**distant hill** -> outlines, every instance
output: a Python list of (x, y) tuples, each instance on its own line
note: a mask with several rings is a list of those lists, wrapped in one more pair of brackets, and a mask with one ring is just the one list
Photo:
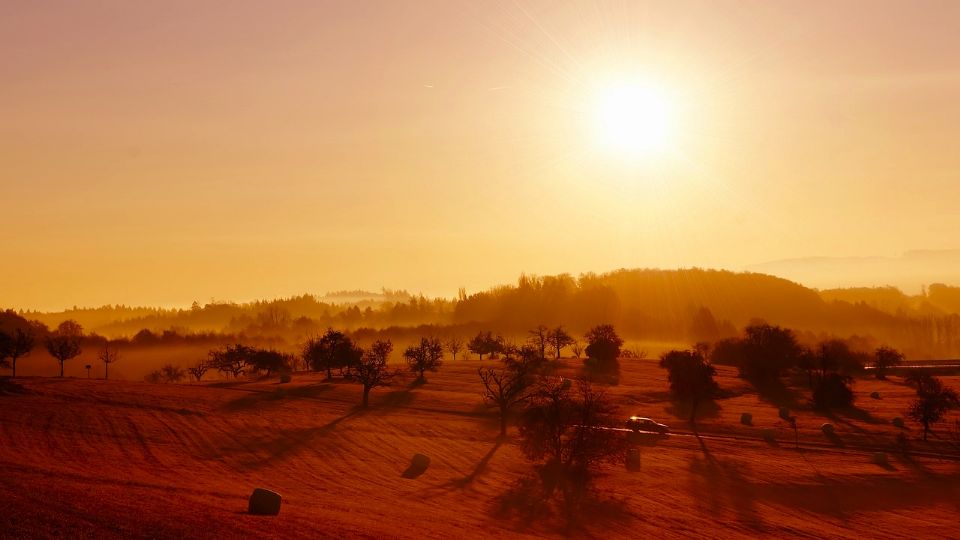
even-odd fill
[(893, 286), (911, 293), (920, 292), (922, 286), (937, 282), (960, 286), (960, 250), (919, 250), (907, 252), (898, 257), (816, 257), (780, 260), (751, 265), (746, 270), (779, 276), (821, 289), (828, 289), (873, 286)]

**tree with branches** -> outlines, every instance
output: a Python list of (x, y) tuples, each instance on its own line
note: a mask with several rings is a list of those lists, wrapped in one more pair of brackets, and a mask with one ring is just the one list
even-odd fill
[(538, 325), (533, 329), (528, 331), (529, 336), (528, 340), (531, 345), (535, 347), (539, 354), (541, 360), (546, 360), (546, 349), (550, 343), (548, 335), (550, 331), (545, 325)]
[(427, 371), (436, 372), (442, 364), (443, 346), (437, 338), (427, 337), (422, 337), (420, 341), (419, 345), (411, 346), (405, 350), (404, 355), (410, 370), (418, 375), (417, 381), (421, 382), (426, 382), (425, 373)]
[(572, 345), (575, 343), (575, 339), (564, 330), (562, 326), (558, 326), (547, 333), (547, 340), (555, 352), (555, 359), (559, 359), (561, 356), (561, 352), (564, 347)]
[(120, 360), (120, 355), (118, 347), (111, 347), (109, 342), (105, 342), (103, 350), (99, 352), (98, 359), (104, 364), (105, 372), (104, 380), (109, 380), (109, 369), (110, 365)]
[(528, 396), (526, 392), (531, 382), (531, 376), (522, 364), (515, 365), (501, 368), (485, 367), (478, 368), (478, 374), (484, 387), (481, 393), (484, 402), (497, 406), (499, 410), (500, 420), (500, 438), (506, 437), (508, 416), (513, 408), (527, 400)]
[(200, 360), (193, 365), (187, 368), (187, 372), (194, 377), (198, 383), (210, 368), (210, 363), (204, 360)]
[(362, 356), (360, 361), (355, 365), (355, 379), (363, 388), (362, 407), (366, 408), (368, 404), (369, 393), (373, 388), (391, 385), (392, 380), (398, 375), (397, 371), (389, 368), (388, 363), (389, 356), (393, 350), (393, 346), (391, 340), (377, 340), (372, 345)]
[(44, 340), (44, 344), (49, 354), (59, 362), (60, 370), (60, 377), (64, 377), (64, 363), (69, 360), (81, 354), (81, 340), (83, 336), (83, 330), (80, 324), (72, 320), (66, 320), (59, 324), (57, 329), (50, 333)]
[(451, 336), (445, 343), (446, 350), (452, 355), (452, 360), (456, 362), (456, 357), (459, 352), (461, 352), (463, 345), (462, 339), (457, 336)]
[(932, 377), (922, 386), (922, 390), (918, 390), (918, 397), (911, 405), (907, 413), (910, 418), (922, 425), (923, 429), (923, 441), (927, 440), (931, 425), (941, 421), (949, 410), (960, 407), (960, 395), (952, 389), (944, 386), (939, 378)]
[(697, 408), (702, 401), (713, 399), (719, 389), (714, 377), (717, 371), (706, 359), (702, 348), (691, 350), (673, 350), (665, 353), (661, 356), (659, 366), (667, 370), (671, 394), (677, 399), (689, 401), (690, 405), (690, 422), (695, 425)]
[(36, 340), (33, 331), (28, 328), (16, 328), (10, 333), (0, 331), (0, 362), (7, 364), (12, 368), (12, 377), (16, 378), (16, 369), (18, 359), (28, 356), (32, 351), (36, 344)]
[(904, 359), (904, 355), (900, 352), (892, 347), (883, 346), (876, 349), (874, 355), (874, 370), (876, 378), (881, 379), (885, 379), (889, 369), (901, 365)]

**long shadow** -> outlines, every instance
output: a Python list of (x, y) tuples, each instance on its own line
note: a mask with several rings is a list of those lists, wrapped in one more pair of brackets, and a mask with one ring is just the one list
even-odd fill
[(489, 462), (503, 443), (503, 439), (498, 439), (496, 443), (483, 457), (469, 474), (460, 479), (453, 480), (451, 484), (455, 487), (462, 489), (468, 486), (481, 474), (486, 471)]
[(370, 412), (374, 414), (384, 414), (396, 409), (408, 406), (414, 401), (416, 394), (409, 389), (402, 389), (385, 393), (370, 400), (375, 403), (376, 407), (371, 407)]
[(576, 503), (570, 504), (562, 500), (559, 490), (551, 495), (544, 492), (541, 479), (537, 474), (529, 474), (520, 478), (505, 492), (492, 501), (490, 514), (499, 522), (509, 521), (514, 530), (523, 531), (535, 525), (539, 535), (544, 528), (553, 533), (566, 537), (592, 537), (594, 532), (602, 534), (604, 526), (633, 519), (629, 504), (624, 500), (601, 496), (589, 489)]
[(783, 384), (783, 381), (777, 380), (766, 382), (751, 382), (756, 390), (760, 399), (768, 402), (780, 407), (786, 407), (790, 409), (798, 409), (802, 408), (800, 402), (801, 394), (797, 391)]
[[(240, 462), (242, 467), (252, 469), (259, 469), (282, 460), (311, 444), (317, 439), (329, 435), (340, 423), (349, 418), (363, 413), (364, 409), (355, 407), (347, 413), (321, 426), (307, 428), (285, 429), (272, 432), (272, 436), (268, 437), (253, 436), (252, 440), (243, 441), (240, 448), (232, 449), (220, 449), (225, 453), (231, 452), (266, 453), (266, 457), (251, 457)], [(256, 433), (263, 433), (261, 429)]]
[[(695, 419), (699, 420), (717, 418), (722, 408), (715, 400), (709, 400), (703, 402), (698, 405)], [(690, 420), (691, 404), (686, 401), (671, 401), (671, 405), (666, 410), (666, 412), (681, 420)]]
[(322, 393), (333, 389), (334, 385), (326, 383), (321, 384), (289, 388), (280, 388), (270, 391), (256, 391), (226, 403), (222, 407), (228, 411), (236, 411), (248, 409), (267, 403), (275, 403), (280, 401), (300, 399), (308, 399), (315, 398)]
[[(698, 434), (697, 439), (704, 458), (694, 457), (690, 463), (690, 470), (693, 474), (692, 479), (691, 490), (699, 495), (706, 494), (708, 498), (711, 512), (717, 513), (724, 504), (723, 495), (725, 493), (737, 514), (740, 522), (752, 529), (758, 531), (767, 529), (755, 506), (755, 496), (753, 486), (743, 473), (744, 465), (733, 461), (721, 462), (711, 453), (704, 440)], [(697, 481), (698, 477), (706, 482)]]

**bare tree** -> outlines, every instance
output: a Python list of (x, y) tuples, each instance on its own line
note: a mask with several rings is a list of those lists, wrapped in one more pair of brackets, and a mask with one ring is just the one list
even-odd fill
[(76, 321), (68, 320), (63, 322), (52, 332), (45, 339), (44, 344), (51, 356), (58, 360), (60, 367), (60, 377), (64, 377), (64, 362), (78, 356), (81, 352), (80, 341), (82, 337), (82, 327)]
[(104, 343), (104, 348), (98, 355), (98, 359), (104, 364), (105, 372), (105, 380), (109, 380), (109, 366), (114, 363), (120, 360), (120, 356), (118, 348), (111, 348), (109, 342)]
[(456, 357), (458, 353), (462, 350), (463, 346), (462, 339), (456, 336), (451, 336), (445, 343), (446, 350), (452, 355), (453, 361), (456, 361)]
[(574, 354), (575, 358), (580, 359), (584, 351), (583, 346), (578, 340), (574, 339), (570, 346), (571, 348), (571, 352)]
[(548, 332), (547, 337), (548, 341), (555, 351), (555, 359), (559, 359), (561, 356), (561, 352), (564, 347), (575, 344), (576, 340), (564, 330), (562, 326), (558, 326)]
[(355, 380), (363, 386), (362, 408), (366, 408), (368, 404), (368, 398), (370, 391), (374, 388), (389, 385), (394, 377), (398, 374), (396, 370), (391, 370), (388, 366), (388, 359), (393, 349), (391, 340), (377, 340), (372, 345), (362, 356), (360, 361), (355, 365)]
[(420, 340), (420, 345), (408, 347), (404, 353), (405, 358), (411, 371), (418, 374), (418, 381), (425, 382), (426, 380), (424, 374), (427, 371), (437, 371), (442, 364), (443, 347), (438, 339), (425, 337)]
[(530, 335), (529, 341), (539, 352), (541, 360), (546, 360), (546, 349), (549, 343), (549, 329), (543, 325), (539, 325), (528, 332)]
[(201, 360), (192, 366), (187, 368), (187, 371), (199, 382), (207, 371), (210, 369), (210, 363), (206, 361)]
[(514, 407), (527, 399), (526, 391), (530, 383), (530, 378), (524, 369), (499, 368), (481, 368), (477, 370), (484, 388), (481, 395), (485, 402), (495, 405), (499, 408), (500, 420), (500, 437), (506, 437), (507, 421), (510, 412)]

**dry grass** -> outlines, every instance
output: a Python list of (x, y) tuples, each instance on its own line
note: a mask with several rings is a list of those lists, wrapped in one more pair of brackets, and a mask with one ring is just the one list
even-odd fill
[[(859, 380), (856, 386), (858, 409), (828, 416), (810, 410), (806, 391), (793, 390), (762, 397), (722, 367), (719, 380), (727, 396), (704, 410), (700, 423), (701, 438), (676, 436), (641, 445), (641, 471), (629, 473), (623, 465), (604, 470), (583, 522), (572, 525), (554, 509), (539, 504), (528, 480), (531, 470), (512, 441), (497, 442), (497, 418), (481, 406), (476, 371), (479, 361), (450, 362), (423, 386), (401, 385), (373, 392), (369, 410), (358, 410), (359, 386), (324, 382), (320, 375), (298, 375), (278, 393), (277, 380), (203, 385), (150, 385), (146, 383), (28, 378), (18, 381), (24, 391), (0, 395), (0, 489), (6, 504), (0, 522), (4, 537), (62, 536), (108, 538), (151, 537), (498, 537), (576, 535), (673, 538), (700, 537), (948, 537), (955, 535), (960, 509), (960, 464), (954, 461), (906, 456), (890, 451), (887, 465), (871, 463), (874, 450), (860, 451), (859, 446), (891, 447), (899, 430), (889, 420), (902, 415), (913, 391), (896, 380)], [(668, 399), (665, 377), (653, 359), (626, 361), (620, 385), (609, 390), (624, 413), (656, 417), (684, 432), (686, 412)], [(246, 515), (249, 492), (258, 485), (279, 492), (285, 500), (278, 518)], [(797, 416), (802, 450), (793, 449), (794, 434), (776, 414), (784, 404)], [(403, 478), (414, 453), (432, 457), (429, 467), (417, 478)], [(941, 426), (939, 438), (915, 450), (958, 451)], [(776, 429), (775, 445), (758, 440), (760, 429)], [(825, 421), (835, 425), (835, 440), (828, 439), (819, 429)], [(739, 423), (743, 412), (753, 414), (753, 426)], [(908, 435), (915, 439), (919, 431), (908, 423)]]

